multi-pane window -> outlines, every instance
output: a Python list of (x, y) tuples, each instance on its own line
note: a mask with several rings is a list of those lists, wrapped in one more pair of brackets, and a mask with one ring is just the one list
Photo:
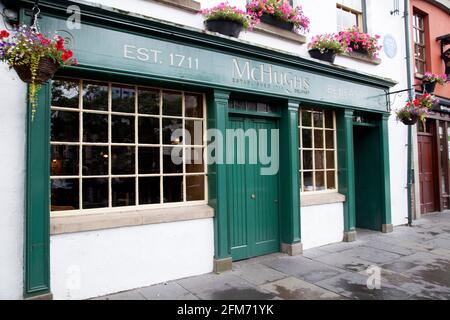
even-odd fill
[(363, 31), (363, 21), (362, 4), (361, 0), (341, 0), (336, 4), (337, 24), (337, 30), (342, 31), (353, 27), (357, 27), (361, 31)]
[(427, 71), (426, 58), (426, 52), (425, 29), (425, 21), (424, 16), (418, 13), (414, 13), (413, 18), (413, 39), (414, 43), (415, 63), (415, 72), (423, 75)]
[(154, 206), (172, 203), (182, 203), (204, 201), (206, 189), (204, 155), (205, 144), (203, 135), (205, 123), (204, 96), (200, 94), (127, 85), (80, 80), (54, 80), (52, 87), (51, 122), (51, 212), (150, 205)]
[(301, 187), (301, 192), (337, 191), (337, 170), (336, 147), (336, 134), (335, 115), (333, 111), (312, 109), (301, 109), (299, 115), (300, 165)]

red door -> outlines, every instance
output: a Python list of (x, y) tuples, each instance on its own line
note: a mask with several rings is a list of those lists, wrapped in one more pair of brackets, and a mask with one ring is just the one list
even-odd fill
[(433, 146), (434, 136), (433, 134), (429, 134), (419, 133), (418, 138), (419, 173), (420, 197), (421, 212), (422, 214), (436, 211), (435, 189), (434, 160), (433, 153), (434, 155), (434, 150)]

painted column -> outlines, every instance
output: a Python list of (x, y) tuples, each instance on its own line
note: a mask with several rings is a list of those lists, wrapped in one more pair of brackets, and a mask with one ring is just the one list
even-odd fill
[(208, 185), (209, 203), (215, 210), (214, 228), (215, 245), (214, 272), (218, 273), (232, 269), (232, 262), (229, 235), (229, 220), (227, 208), (227, 195), (225, 153), (226, 144), (225, 142), (228, 113), (228, 108), (229, 92), (217, 90), (214, 91), (208, 100), (208, 129), (215, 129), (222, 134), (222, 138), (223, 144), (209, 145), (209, 148), (216, 147), (215, 151), (212, 155), (220, 163), (214, 163), (208, 164)]
[(50, 173), (50, 86), (47, 84), (42, 86), (38, 94), (35, 118), (31, 120), (31, 106), (28, 107), (27, 157), (26, 206), (25, 229), (25, 243), (24, 294), (25, 298), (51, 298), (50, 289), (49, 240), (50, 242), (49, 225), (49, 208), (50, 192), (49, 187)]
[(299, 109), (299, 101), (289, 100), (286, 107), (282, 108), (282, 117), (280, 127), (280, 178), (281, 199), (280, 214), (282, 251), (290, 255), (296, 255), (301, 254), (303, 250), (301, 241), (300, 216), (300, 206), (299, 151), (298, 117)]
[(336, 112), (337, 129), (338, 163), (339, 193), (346, 195), (346, 200), (344, 204), (344, 235), (343, 240), (347, 242), (351, 242), (356, 240), (356, 234), (355, 197), (355, 190), (354, 165), (353, 142), (353, 110), (345, 110), (343, 111)]
[(391, 219), (391, 203), (390, 180), (390, 172), (389, 149), (389, 143), (388, 124), (389, 114), (382, 114), (380, 123), (381, 153), (382, 169), (383, 173), (382, 179), (383, 194), (382, 192), (383, 200), (382, 225), (382, 233), (389, 233), (393, 231), (393, 227)]

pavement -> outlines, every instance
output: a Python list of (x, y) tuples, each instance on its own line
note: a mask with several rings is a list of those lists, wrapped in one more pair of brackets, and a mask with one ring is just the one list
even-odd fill
[(194, 300), (202, 299), (261, 300), (283, 299), (296, 300), (330, 300), (352, 299), (375, 300), (435, 299), (444, 300), (450, 299), (450, 212), (427, 215), (414, 222), (413, 227), (403, 226), (395, 227), (393, 233), (388, 234), (358, 229), (357, 241), (349, 243), (338, 243), (303, 251), (304, 255), (292, 257), (279, 253), (233, 263), (233, 270), (220, 274), (206, 274), (95, 298), (103, 300)]

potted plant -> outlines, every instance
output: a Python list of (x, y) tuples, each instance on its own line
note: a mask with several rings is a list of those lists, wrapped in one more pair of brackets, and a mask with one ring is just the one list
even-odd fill
[(228, 4), (228, 2), (224, 2), (212, 8), (200, 10), (200, 13), (205, 16), (205, 23), (207, 30), (220, 33), (221, 34), (237, 38), (242, 30), (243, 29), (248, 29), (253, 26), (252, 21), (252, 17), (242, 10)]
[(253, 16), (256, 21), (261, 21), (289, 31), (296, 30), (304, 33), (308, 31), (310, 21), (308, 17), (306, 17), (301, 6), (294, 8), (291, 6), (287, 0), (250, 0), (247, 5), (247, 12)]
[(436, 100), (434, 97), (427, 93), (424, 93), (417, 98), (413, 100), (406, 103), (404, 107), (396, 111), (397, 119), (406, 125), (414, 125), (419, 120), (423, 122), (431, 110)]
[(343, 45), (339, 36), (335, 34), (325, 34), (319, 35), (313, 37), (311, 41), (308, 45), (309, 51), (310, 56), (314, 58), (334, 63), (335, 58), (337, 54), (345, 53), (346, 49)]
[(36, 96), (40, 85), (51, 79), (60, 66), (66, 65), (75, 64), (76, 60), (72, 58), (73, 52), (64, 48), (64, 39), (56, 34), (50, 39), (45, 37), (34, 29), (24, 25), (19, 28), (12, 37), (6, 30), (0, 31), (0, 60), (5, 62), (16, 71), (20, 79), (29, 84), (29, 98), (32, 108), (32, 118), (34, 118), (36, 102)]
[(445, 74), (435, 74), (430, 72), (426, 72), (422, 80), (422, 91), (425, 92), (429, 93), (433, 93), (437, 84), (444, 85), (447, 81), (447, 75)]
[(339, 32), (339, 36), (341, 39), (342, 44), (346, 47), (348, 52), (355, 52), (367, 55), (370, 59), (374, 59), (378, 58), (379, 52), (381, 50), (382, 46), (378, 44), (378, 40), (381, 39), (379, 35), (372, 36), (366, 33), (360, 31), (355, 27), (348, 29), (344, 31)]

